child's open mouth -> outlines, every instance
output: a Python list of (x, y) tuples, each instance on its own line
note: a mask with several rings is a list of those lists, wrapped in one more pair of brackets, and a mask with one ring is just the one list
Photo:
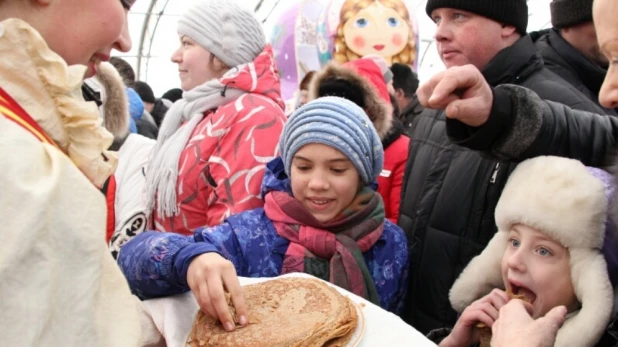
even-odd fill
[(524, 286), (515, 284), (513, 282), (509, 282), (510, 284), (510, 289), (514, 297), (512, 298), (521, 299), (525, 298), (524, 302), (525, 301), (529, 302), (529, 303), (533, 304), (536, 299), (536, 294), (529, 289)]

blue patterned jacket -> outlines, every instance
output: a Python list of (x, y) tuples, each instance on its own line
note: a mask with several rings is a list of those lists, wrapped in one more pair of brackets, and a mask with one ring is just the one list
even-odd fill
[[(197, 229), (192, 237), (171, 233), (147, 232), (140, 234), (122, 247), (117, 261), (128, 280), (133, 293), (143, 299), (173, 295), (189, 291), (186, 278), (189, 265), (194, 257), (209, 252), (216, 252), (232, 262), (239, 276), (248, 277), (274, 277), (280, 275), (284, 256), (289, 245), (289, 241), (279, 236), (270, 220), (266, 216), (263, 207), (229, 217), (224, 223), (219, 226)], [(406, 292), (408, 268), (408, 258), (407, 243), (405, 236), (399, 227), (385, 219), (384, 231), (377, 243), (368, 251), (363, 254), (379, 295), (381, 308), (400, 314)], [(267, 165), (262, 189), (264, 193), (274, 190), (291, 192), (289, 180), (283, 170), (283, 165), (280, 159), (275, 159)]]

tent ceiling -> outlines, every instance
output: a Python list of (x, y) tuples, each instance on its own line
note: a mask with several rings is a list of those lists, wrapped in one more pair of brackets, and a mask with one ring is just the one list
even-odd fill
[[(176, 33), (176, 23), (179, 15), (192, 3), (201, 0), (138, 0), (129, 15), (129, 24), (134, 46), (131, 51), (125, 54), (117, 54), (124, 58), (135, 68), (138, 78), (149, 83), (158, 95), (171, 88), (178, 86), (177, 69), (175, 65), (170, 62), (169, 58), (178, 45), (178, 39)], [(412, 0), (414, 7), (414, 14), (419, 23), (420, 39), (420, 58), (419, 77), (423, 79), (444, 68), (435, 49), (433, 35), (435, 26), (424, 11), (426, 0)], [(265, 23), (265, 32), (270, 36), (272, 21), (278, 15), (277, 10), (290, 2), (299, 0), (243, 0), (238, 3), (252, 10), (256, 10), (256, 16)], [(550, 0), (528, 0), (530, 12), (529, 30), (536, 30), (549, 27), (550, 23), (549, 6)]]

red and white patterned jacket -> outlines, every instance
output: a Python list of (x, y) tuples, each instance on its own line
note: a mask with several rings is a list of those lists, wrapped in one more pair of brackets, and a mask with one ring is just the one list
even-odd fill
[(248, 93), (214, 110), (207, 111), (203, 120), (198, 124), (180, 158), (178, 180), (176, 189), (180, 213), (176, 216), (169, 218), (154, 213), (155, 228), (160, 231), (170, 231), (190, 235), (199, 227), (219, 225), (227, 217), (242, 211), (253, 209), (263, 205), (260, 194), (262, 180), (266, 163), (278, 155), (278, 143), (286, 118), (284, 112), (284, 103), (281, 97), (280, 82), (271, 46), (267, 45), (262, 53), (250, 64), (233, 76), (222, 79), (222, 83), (247, 92)]

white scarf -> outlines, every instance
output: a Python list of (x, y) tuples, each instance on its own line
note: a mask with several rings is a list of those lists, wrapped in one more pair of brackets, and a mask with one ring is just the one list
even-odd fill
[[(179, 164), (181, 155), (197, 125), (203, 120), (205, 111), (217, 108), (243, 95), (245, 91), (229, 87), (221, 83), (221, 79), (212, 79), (202, 85), (183, 93), (183, 98), (174, 103), (167, 113), (161, 126), (156, 145), (152, 153), (152, 158), (147, 175), (148, 208), (151, 213), (157, 207), (156, 213), (161, 217), (172, 217), (178, 215), (179, 211), (176, 190), (179, 171)], [(241, 70), (243, 66), (238, 66), (227, 72), (222, 79), (227, 78)]]

